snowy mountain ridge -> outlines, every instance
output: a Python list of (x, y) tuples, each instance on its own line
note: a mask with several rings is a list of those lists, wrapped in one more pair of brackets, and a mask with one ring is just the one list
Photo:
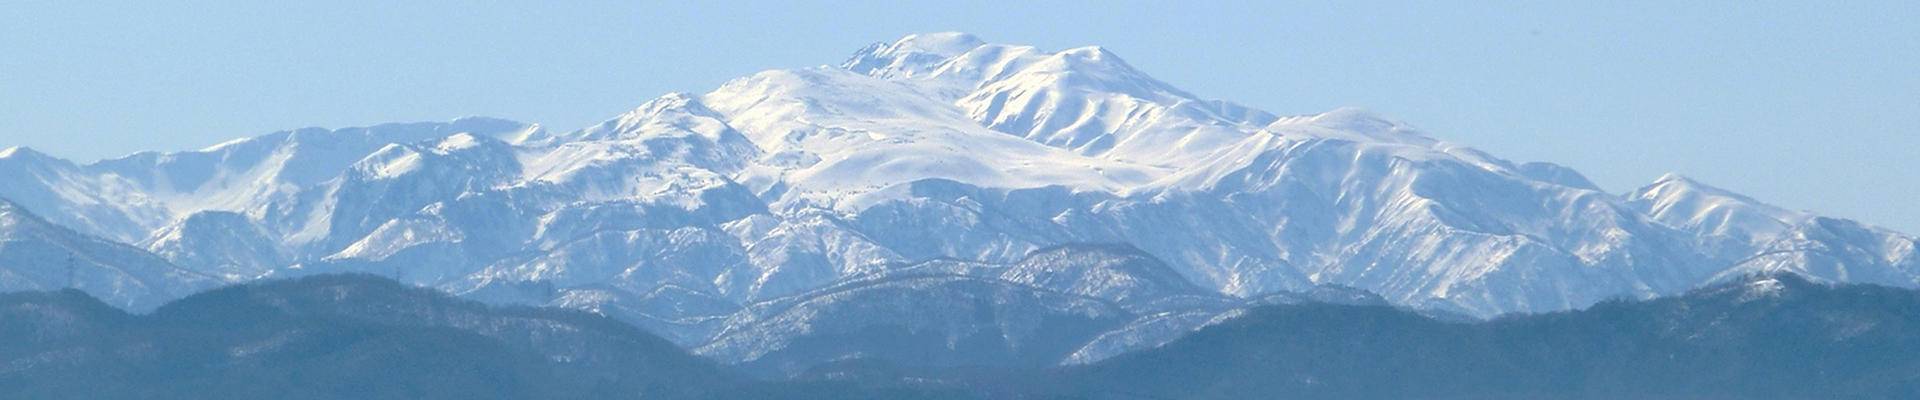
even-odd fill
[(10, 291), (74, 288), (83, 290), (114, 306), (136, 311), (150, 311), (168, 301), (231, 282), (171, 265), (168, 261), (135, 247), (81, 234), (48, 222), (10, 202), (0, 198), (0, 286)]
[[(1357, 108), (1291, 118), (1197, 96), (1152, 78), (1098, 46), (1050, 52), (1027, 46), (994, 45), (964, 33), (919, 34), (859, 50), (841, 66), (768, 71), (729, 82), (706, 94), (667, 94), (596, 126), (557, 135), (535, 125), (486, 118), (328, 130), (303, 129), (232, 141), (197, 151), (141, 154), (81, 166), (19, 147), (0, 151), (0, 198), (77, 232), (139, 246), (190, 272), (227, 281), (333, 272), (372, 272), (490, 302), (557, 305), (595, 310), (639, 324), (685, 345), (733, 354), (768, 354), (776, 349), (716, 344), (782, 342), (786, 337), (727, 339), (727, 331), (793, 332), (811, 322), (762, 314), (765, 305), (908, 269), (940, 268), (942, 258), (978, 264), (923, 283), (928, 296), (1026, 304), (1043, 297), (1119, 304), (1073, 326), (1104, 328), (1101, 347), (1046, 346), (1081, 363), (1155, 341), (1146, 332), (1178, 332), (1206, 323), (1243, 300), (1337, 286), (1369, 291), (1396, 305), (1479, 317), (1581, 308), (1611, 297), (1673, 294), (1740, 275), (1788, 271), (1818, 281), (1920, 286), (1916, 238), (1876, 227), (1786, 210), (1673, 175), (1625, 195), (1607, 194), (1570, 169), (1546, 163), (1516, 164)], [(1133, 278), (1200, 290), (1211, 300), (1170, 308), (1126, 306)], [(1165, 268), (1085, 273), (1064, 266), (1092, 259), (1132, 266), (1142, 256)], [(868, 285), (855, 298), (894, 298), (920, 292)], [(1069, 246), (1088, 243), (1128, 243), (1138, 254)], [(1013, 275), (975, 276), (986, 270), (1023, 271)], [(824, 310), (859, 310), (815, 301)]]

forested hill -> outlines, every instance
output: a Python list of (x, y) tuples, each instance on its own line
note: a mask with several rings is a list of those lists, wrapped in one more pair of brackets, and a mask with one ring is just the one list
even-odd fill
[(1902, 399), (1920, 395), (1920, 292), (1871, 285), (1824, 286), (1790, 275), (1749, 278), (1672, 297), (1645, 301), (1609, 301), (1581, 311), (1510, 317), (1477, 324), (1444, 323), (1392, 308), (1325, 304), (1286, 305), (1254, 309), (1246, 315), (1200, 331), (1160, 348), (1124, 355), (1096, 365), (1064, 372), (1055, 379), (1075, 386), (1061, 391), (1094, 398), (1242, 399), (1247, 398), (1356, 399)]
[(0, 398), (30, 399), (267, 399), (487, 399), (692, 398), (746, 379), (713, 363), (688, 354), (656, 336), (607, 318), (571, 310), (490, 307), (371, 276), (345, 275), (241, 285), (205, 292), (169, 304), (149, 315), (128, 315), (76, 290), (0, 294)]

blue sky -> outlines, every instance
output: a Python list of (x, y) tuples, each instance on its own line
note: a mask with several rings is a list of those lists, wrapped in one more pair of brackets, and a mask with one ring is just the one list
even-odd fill
[(93, 2), (14, 0), (0, 19), (0, 147), (23, 145), (84, 162), (145, 150), (191, 150), (234, 138), (305, 126), (340, 127), (485, 115), (539, 123), (563, 131), (591, 125), (668, 91), (704, 92), (728, 80), (762, 70), (834, 64), (866, 44), (918, 32), (964, 30), (995, 42), (1059, 49), (1103, 45), (1150, 74), (1202, 96), (1234, 101), (1285, 115), (1315, 113), (1343, 106), (1360, 106), (1403, 120), (1446, 140), (1469, 144), (1515, 161), (1552, 161), (1578, 169), (1610, 191), (1625, 192), (1672, 171), (1789, 208), (1810, 210), (1920, 233), (1920, 63), (1920, 4), (1915, 2), (1645, 2), (1640, 4), (1391, 2), (1179, 2), (700, 2), (641, 4), (626, 2), (394, 2), (357, 0), (264, 2)]

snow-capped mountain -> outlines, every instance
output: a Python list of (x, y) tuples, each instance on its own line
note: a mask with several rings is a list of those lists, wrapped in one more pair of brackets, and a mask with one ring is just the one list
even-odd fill
[[(654, 330), (684, 346), (732, 354), (739, 332), (796, 332), (812, 318), (861, 311), (834, 299), (921, 296), (928, 301), (985, 300), (979, 309), (1064, 310), (1108, 329), (1079, 362), (1165, 341), (1125, 332), (1183, 332), (1251, 300), (1336, 286), (1376, 293), (1392, 304), (1479, 317), (1580, 308), (1611, 297), (1672, 294), (1744, 274), (1792, 270), (1816, 280), (1920, 287), (1916, 238), (1862, 224), (1789, 211), (1674, 176), (1623, 196), (1604, 192), (1573, 170), (1546, 163), (1518, 164), (1429, 135), (1407, 124), (1355, 108), (1293, 118), (1196, 96), (1145, 74), (1098, 46), (1057, 51), (987, 43), (965, 33), (920, 34), (860, 50), (842, 65), (758, 73), (702, 94), (670, 93), (597, 126), (558, 135), (533, 125), (483, 118), (335, 130), (305, 129), (237, 140), (198, 151), (138, 154), (83, 166), (16, 147), (0, 153), (0, 197), (75, 231), (145, 248), (196, 274), (232, 279), (338, 272), (373, 272), (491, 302), (558, 305), (597, 310)], [(1085, 243), (1129, 243), (1139, 255), (1068, 246)], [(874, 279), (896, 273), (936, 270), (945, 278)], [(774, 311), (773, 304), (820, 306), (808, 314)], [(953, 318), (955, 333), (986, 326)], [(738, 354), (766, 354), (779, 348), (745, 348)], [(748, 338), (777, 344), (793, 338)]]

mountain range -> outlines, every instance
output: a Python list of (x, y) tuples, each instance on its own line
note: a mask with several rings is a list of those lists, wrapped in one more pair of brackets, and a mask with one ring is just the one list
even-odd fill
[(1788, 210), (1672, 174), (1628, 193), (1608, 193), (1569, 168), (1541, 162), (1515, 163), (1358, 108), (1287, 117), (1191, 94), (1147, 75), (1099, 46), (1056, 51), (988, 43), (965, 33), (918, 34), (861, 49), (841, 65), (757, 73), (703, 94), (669, 93), (598, 125), (568, 132), (490, 117), (341, 129), (307, 128), (236, 140), (195, 151), (142, 153), (82, 165), (16, 146), (0, 153), (0, 288), (9, 291), (70, 287), (139, 313), (207, 287), (329, 273), (374, 274), (492, 304), (554, 306), (596, 312), (635, 324), (697, 354), (777, 377), (847, 358), (913, 359), (934, 366), (968, 364), (1038, 366), (1082, 364), (1157, 346), (1260, 305), (1319, 299), (1394, 306), (1440, 318), (1471, 319), (1585, 308), (1609, 299), (1673, 295), (1746, 276), (1791, 273), (1814, 282), (1920, 287), (1919, 239), (1872, 225)]

